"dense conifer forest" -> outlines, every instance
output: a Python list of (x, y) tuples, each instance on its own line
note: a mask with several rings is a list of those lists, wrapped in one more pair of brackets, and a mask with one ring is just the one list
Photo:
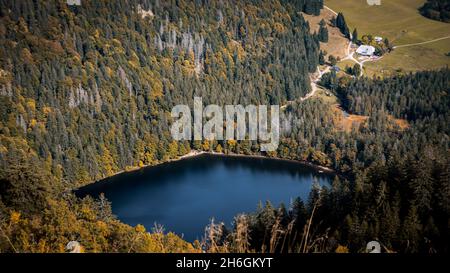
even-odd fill
[[(323, 1), (305, 0), (236, 1), (184, 0), (159, 1), (155, 0), (84, 0), (81, 6), (67, 6), (66, 1), (0, 0), (0, 252), (63, 252), (68, 241), (79, 240), (86, 252), (273, 252), (361, 252), (369, 240), (379, 240), (387, 252), (448, 252), (448, 219), (450, 211), (449, 111), (450, 73), (448, 69), (420, 72), (381, 79), (338, 77), (334, 71), (323, 76), (321, 83), (340, 99), (343, 111), (367, 117), (367, 121), (347, 131), (339, 127), (343, 114), (320, 98), (290, 103), (282, 114), (282, 137), (278, 150), (263, 155), (309, 162), (334, 169), (338, 173), (331, 188), (315, 188), (306, 203), (299, 200), (276, 208), (271, 204), (260, 205), (254, 214), (237, 216), (233, 228), (213, 223), (208, 226), (209, 234), (202, 242), (186, 242), (173, 233), (165, 233), (161, 227), (128, 226), (115, 218), (107, 199), (76, 198), (73, 189), (122, 171), (164, 162), (196, 150), (244, 154), (260, 154), (257, 141), (208, 141), (176, 142), (170, 137), (171, 109), (176, 104), (192, 104), (194, 96), (202, 96), (204, 104), (287, 104), (311, 91), (310, 77), (324, 57), (319, 42), (328, 42), (328, 34), (324, 21), (318, 33), (312, 33), (301, 12), (316, 16), (323, 7)], [(349, 39), (350, 34), (343, 15), (339, 14), (334, 22)], [(407, 126), (399, 126), (398, 119)]]
[(448, 0), (427, 0), (427, 2), (419, 9), (421, 14), (431, 19), (446, 22), (450, 22), (450, 1)]

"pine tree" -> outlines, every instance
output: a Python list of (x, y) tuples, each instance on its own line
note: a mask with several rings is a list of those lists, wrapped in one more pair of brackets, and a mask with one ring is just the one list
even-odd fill
[(419, 215), (423, 215), (428, 214), (431, 208), (432, 196), (433, 178), (430, 173), (430, 167), (420, 161), (416, 166), (417, 173), (415, 178), (410, 183), (412, 191), (414, 195), (412, 202), (418, 210)]
[(352, 41), (354, 44), (358, 44), (359, 42), (358, 37), (358, 33), (356, 28), (355, 28), (352, 34)]
[(306, 0), (304, 6), (303, 11), (308, 14), (317, 16), (320, 15), (320, 11), (323, 7), (323, 0)]
[(292, 217), (295, 221), (295, 226), (297, 231), (301, 232), (305, 225), (307, 220), (307, 214), (305, 206), (301, 198), (297, 197), (294, 201), (292, 205), (292, 212), (291, 210)]
[(318, 36), (320, 41), (325, 43), (328, 42), (329, 38), (328, 37), (328, 30), (326, 26), (326, 22), (322, 19), (319, 24), (320, 25), (319, 32)]
[(343, 14), (339, 12), (336, 18), (336, 27), (338, 27), (343, 35), (347, 38), (350, 39), (350, 32), (346, 22)]
[(403, 222), (401, 230), (401, 237), (403, 242), (406, 246), (405, 248), (407, 252), (411, 252), (413, 253), (418, 252), (419, 248), (419, 241), (421, 233), (422, 226), (420, 222), (419, 217), (417, 213), (417, 210), (413, 205), (409, 210), (408, 214)]
[(324, 65), (325, 63), (325, 59), (323, 51), (320, 51), (319, 54), (319, 63), (320, 65)]
[(337, 63), (337, 59), (332, 55), (330, 55), (328, 59), (329, 63), (333, 66), (335, 66)]
[(351, 69), (352, 73), (355, 77), (359, 77), (361, 73), (361, 68), (359, 64), (354, 64), (353, 68)]
[(392, 207), (388, 204), (382, 208), (380, 219), (380, 239), (384, 244), (390, 248), (392, 247), (392, 243), (398, 238), (398, 233), (400, 226), (400, 218), (399, 209), (395, 203)]

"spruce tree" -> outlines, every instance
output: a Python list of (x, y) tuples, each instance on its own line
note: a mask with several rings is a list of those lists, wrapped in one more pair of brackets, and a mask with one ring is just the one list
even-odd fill
[(319, 24), (320, 25), (319, 32), (318, 37), (319, 35), (319, 40), (322, 42), (328, 42), (328, 30), (326, 26), (326, 22), (322, 19)]
[(336, 18), (336, 27), (338, 27), (343, 35), (347, 38), (350, 39), (350, 32), (346, 22), (344, 16), (341, 12), (339, 12)]
[(360, 43), (359, 42), (358, 37), (358, 33), (356, 28), (355, 28), (352, 34), (352, 42), (356, 44)]

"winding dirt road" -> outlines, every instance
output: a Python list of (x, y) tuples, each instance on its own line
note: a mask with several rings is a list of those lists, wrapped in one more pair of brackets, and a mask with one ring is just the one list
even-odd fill
[(393, 47), (394, 49), (399, 48), (415, 46), (420, 45), (431, 43), (443, 40), (448, 39), (450, 38), (450, 36), (447, 36), (443, 37), (427, 41), (423, 42), (407, 44), (395, 46)]
[(331, 66), (327, 66), (323, 71), (321, 71), (319, 65), (317, 68), (318, 77), (316, 78), (310, 77), (311, 91), (303, 97), (298, 98), (300, 99), (289, 101), (287, 101), (286, 104), (281, 106), (280, 108), (281, 110), (285, 109), (288, 105), (296, 101), (300, 101), (301, 102), (313, 97), (318, 89), (317, 83), (319, 82), (324, 74), (330, 71)]

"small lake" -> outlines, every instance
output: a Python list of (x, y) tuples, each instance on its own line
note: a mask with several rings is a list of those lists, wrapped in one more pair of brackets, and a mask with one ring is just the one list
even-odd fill
[(274, 159), (242, 157), (203, 154), (198, 156), (142, 169), (133, 172), (123, 173), (84, 187), (77, 191), (78, 196), (92, 195), (96, 197), (102, 192), (112, 204), (113, 213), (123, 222), (131, 225), (142, 224), (150, 231), (155, 222), (163, 225), (166, 231), (172, 231), (190, 241), (201, 238), (204, 234), (204, 228), (213, 216), (216, 222), (223, 221), (228, 227), (232, 226), (233, 217), (240, 213), (255, 211), (259, 202), (265, 202), (269, 200), (275, 207), (282, 203), (288, 206), (294, 198), (299, 197), (306, 201), (314, 180), (323, 185), (330, 185), (334, 175), (322, 173), (311, 167), (295, 162)]

